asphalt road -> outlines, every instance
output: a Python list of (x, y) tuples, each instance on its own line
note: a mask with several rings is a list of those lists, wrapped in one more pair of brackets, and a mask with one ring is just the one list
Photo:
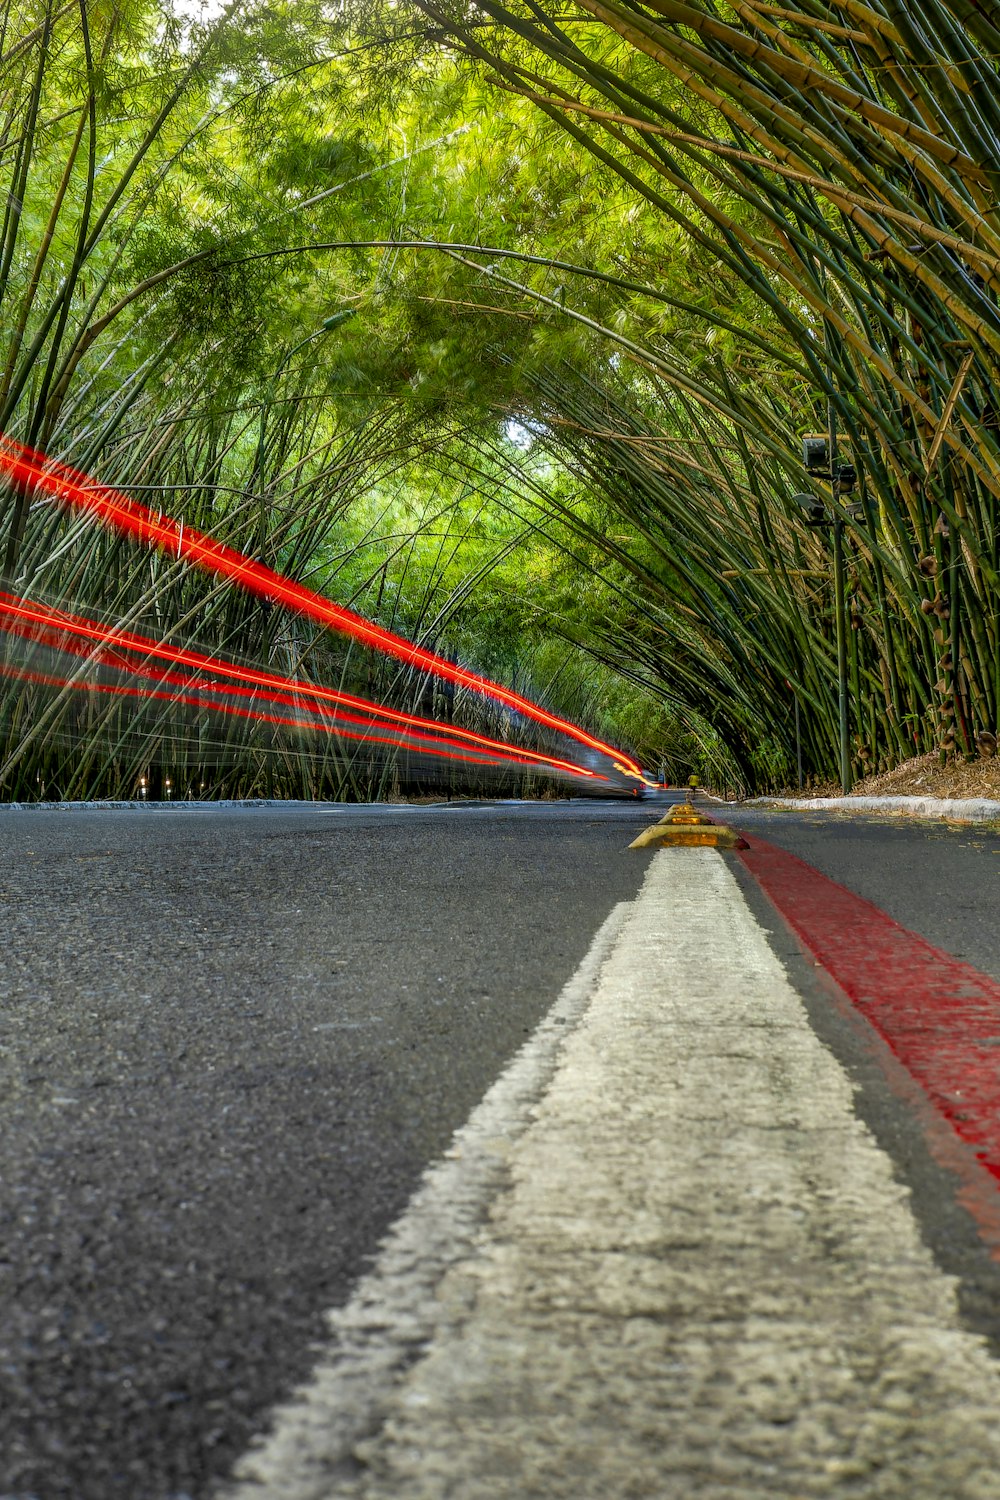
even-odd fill
[[(278, 1399), (307, 1374), (324, 1331), (323, 1310), (342, 1304), (417, 1181), (554, 1000), (615, 903), (633, 899), (652, 855), (626, 851), (630, 837), (663, 809), (627, 804), (504, 805), (500, 807), (172, 809), (0, 812), (5, 941), (0, 952), (0, 1183), (0, 1500), (206, 1500)], [(996, 931), (1000, 837), (986, 832), (746, 809), (719, 810), (723, 817), (795, 852), (936, 943), (1000, 978)]]
[(270, 1405), (308, 1371), (325, 1309), (341, 1302), (420, 1176), (554, 1000), (614, 904), (634, 896), (650, 856), (625, 851), (633, 830), (649, 819), (638, 805), (587, 804), (481, 808), (0, 811), (4, 940), (0, 950), (0, 1494), (4, 1500), (200, 1500), (248, 1443)]
[[(617, 936), (560, 1041), (553, 1071), (537, 1091), (508, 1073), (484, 1100), (396, 1226), (378, 1265), (331, 1320), (330, 1341), (307, 1388), (277, 1413), (267, 1444), (249, 1455), (224, 1500), (817, 1500), (1000, 1500), (1000, 1366), (956, 1302), (953, 1275), (934, 1262), (895, 1161), (858, 1116), (854, 1065), (841, 1066), (767, 941), (735, 875), (742, 863), (708, 849), (672, 848), (654, 856), (638, 898), (616, 912)], [(797, 877), (865, 930), (865, 904), (804, 866)], [(470, 1225), (466, 1204), (479, 1198), (480, 1213)], [(535, 1053), (534, 1039), (509, 1072)]]

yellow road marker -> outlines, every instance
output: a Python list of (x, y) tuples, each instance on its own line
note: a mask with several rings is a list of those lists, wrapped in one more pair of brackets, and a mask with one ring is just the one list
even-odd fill
[(645, 829), (628, 847), (634, 849), (655, 845), (672, 847), (747, 848), (747, 843), (731, 828), (718, 824), (700, 812), (690, 802), (675, 805), (660, 822)]

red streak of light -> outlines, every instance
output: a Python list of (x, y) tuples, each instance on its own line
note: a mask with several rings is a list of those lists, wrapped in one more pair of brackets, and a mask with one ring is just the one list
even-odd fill
[(123, 534), (168, 551), (220, 577), (232, 579), (254, 595), (279, 603), (403, 662), (499, 702), (533, 720), (609, 757), (625, 774), (643, 780), (640, 768), (620, 751), (500, 684), (463, 668), (387, 630), (190, 527), (153, 512), (114, 489), (98, 484), (87, 476), (5, 436), (0, 439), (0, 467), (19, 485), (39, 488), (69, 506), (92, 514)]
[[(150, 653), (188, 664), (196, 657), (200, 669), (227, 675), (232, 664), (178, 647), (171, 647), (132, 632), (107, 631), (94, 621), (0, 594), (0, 628), (57, 650), (179, 690), (173, 693), (136, 688), (120, 689), (136, 697), (146, 696), (333, 734), (480, 764), (510, 763), (527, 768), (538, 767), (605, 782), (607, 778), (574, 763), (489, 739), (482, 735), (386, 709), (362, 699), (324, 689), (307, 689), (296, 680), (263, 673), (249, 674), (270, 685), (267, 693), (238, 682), (205, 683), (149, 664)], [(14, 668), (6, 674), (83, 690), (110, 691), (107, 686), (31, 673)], [(259, 697), (271, 705), (293, 708), (298, 717), (268, 715), (255, 705)], [(144, 652), (143, 660), (133, 661), (122, 651), (104, 649), (104, 641), (120, 642), (127, 634), (132, 655)], [(244, 710), (216, 700), (224, 693), (252, 700)], [(300, 700), (311, 695), (320, 700), (315, 707), (303, 706)], [(392, 730), (392, 737), (372, 734), (375, 729)], [(345, 725), (366, 730), (357, 735)]]
[[(532, 768), (534, 762), (505, 747), (493, 753), (485, 749), (477, 754), (446, 748), (446, 741), (435, 741), (429, 746), (407, 743), (424, 737), (404, 732), (401, 736), (374, 734), (367, 730), (363, 732), (322, 724), (314, 718), (299, 718), (262, 712), (257, 709), (221, 703), (206, 704), (198, 694), (142, 688), (126, 684), (106, 684), (75, 680), (52, 673), (44, 673), (8, 663), (0, 663), (0, 675), (47, 686), (117, 697), (132, 697), (143, 701), (156, 700), (216, 711), (235, 717), (267, 722), (283, 727), (293, 727), (313, 730), (323, 729), (334, 737), (389, 746), (396, 749), (408, 749), (453, 761), (482, 766), (501, 764)], [(565, 768), (576, 775), (579, 769), (569, 763), (552, 762), (553, 766), (565, 764)]]
[[(59, 608), (26, 601), (0, 592), (0, 623), (13, 633), (80, 656), (89, 655), (100, 664), (161, 680), (167, 680), (146, 665), (146, 659), (153, 657), (236, 680), (217, 687), (203, 687), (204, 691), (246, 694), (263, 687), (270, 702), (295, 702), (302, 697), (316, 700), (317, 708), (309, 710), (322, 716), (329, 705), (338, 718), (359, 723), (343, 712), (347, 707), (393, 726), (398, 725), (430, 743), (460, 741), (508, 760), (513, 752), (509, 745), (476, 732), (403, 713), (339, 691), (232, 664), (188, 648), (178, 647), (117, 627), (109, 627)], [(535, 763), (592, 779), (608, 779), (574, 763), (516, 746), (519, 764)], [(115, 659), (116, 650), (141, 656), (144, 660)], [(175, 677), (168, 680), (190, 688), (190, 680)], [(91, 653), (82, 640), (94, 642), (99, 649)], [(81, 642), (67, 641), (68, 632), (81, 637)]]

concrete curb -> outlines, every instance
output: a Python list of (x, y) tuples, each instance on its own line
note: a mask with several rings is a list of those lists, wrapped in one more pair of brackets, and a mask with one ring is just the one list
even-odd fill
[(944, 799), (915, 796), (859, 796), (849, 797), (801, 799), (766, 798), (754, 799), (753, 804), (783, 808), (859, 812), (893, 816), (924, 818), (970, 822), (1000, 822), (1000, 801), (981, 798), (965, 799)]

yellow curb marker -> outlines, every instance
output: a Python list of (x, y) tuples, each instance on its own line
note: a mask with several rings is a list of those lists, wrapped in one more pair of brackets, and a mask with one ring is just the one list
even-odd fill
[(678, 804), (658, 823), (647, 828), (628, 846), (633, 850), (654, 845), (674, 847), (747, 848), (747, 842), (731, 828), (718, 824), (697, 810), (689, 803)]

